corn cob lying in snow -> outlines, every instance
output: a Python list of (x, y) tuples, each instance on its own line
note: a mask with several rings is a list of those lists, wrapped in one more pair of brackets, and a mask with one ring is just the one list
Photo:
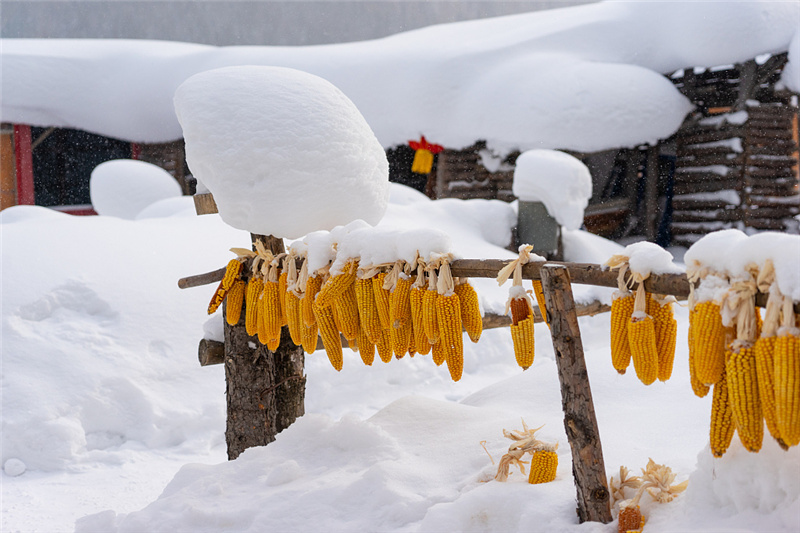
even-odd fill
[(559, 444), (543, 442), (536, 437), (536, 432), (540, 430), (543, 426), (533, 429), (529, 428), (522, 419), (522, 431), (503, 429), (503, 435), (513, 441), (507, 452), (500, 460), (495, 480), (503, 482), (508, 480), (510, 467), (513, 465), (518, 467), (522, 475), (526, 474), (524, 466), (526, 462), (522, 460), (527, 453), (532, 455), (530, 463), (531, 468), (528, 477), (528, 482), (532, 484), (548, 483), (555, 480), (558, 463), (558, 456), (556, 452)]

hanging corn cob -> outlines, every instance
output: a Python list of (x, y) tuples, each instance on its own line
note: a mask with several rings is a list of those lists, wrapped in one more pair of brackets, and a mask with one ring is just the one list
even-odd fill
[(533, 280), (533, 288), (536, 301), (541, 315), (548, 327), (550, 327), (550, 321), (546, 310), (546, 306), (542, 283), (541, 280)]
[(330, 306), (332, 302), (337, 299), (349, 288), (355, 283), (357, 268), (357, 261), (353, 259), (346, 263), (341, 272), (331, 272), (331, 277), (323, 284), (318, 293), (315, 300), (319, 306), (324, 307)]
[(633, 278), (638, 285), (634, 302), (634, 307), (628, 327), (628, 339), (630, 347), (631, 357), (637, 377), (644, 385), (651, 385), (658, 377), (658, 349), (656, 343), (655, 328), (652, 317), (646, 313), (647, 303), (647, 294), (644, 287), (644, 276), (634, 271)]
[(404, 261), (396, 261), (390, 272), (384, 279), (383, 288), (389, 292), (389, 326), (392, 349), (396, 358), (400, 359), (408, 353), (411, 341), (412, 327), (410, 297), (411, 279), (405, 271), (406, 265)]
[(365, 329), (361, 328), (357, 337), (356, 342), (358, 351), (363, 363), (368, 366), (371, 366), (374, 360), (375, 352), (375, 346), (367, 335)]
[(722, 457), (727, 450), (731, 442), (735, 430), (731, 405), (729, 399), (727, 378), (724, 366), (719, 381), (713, 385), (711, 418), (710, 423), (710, 446), (712, 453), (715, 457)]
[(697, 378), (695, 367), (696, 348), (695, 347), (695, 331), (697, 326), (694, 323), (694, 315), (697, 311), (691, 310), (689, 314), (688, 344), (689, 346), (689, 359), (688, 363), (690, 376), (690, 384), (695, 395), (699, 397), (705, 397), (708, 393), (710, 389), (710, 386), (703, 383)]
[(381, 330), (381, 336), (380, 341), (376, 344), (376, 348), (378, 352), (379, 357), (383, 363), (389, 363), (392, 359), (392, 348), (389, 329), (387, 328)]
[(252, 336), (258, 334), (260, 314), (259, 313), (261, 306), (257, 305), (261, 297), (263, 290), (263, 280), (260, 276), (256, 277), (252, 274), (247, 284), (246, 294), (245, 315), (245, 325), (247, 334)]
[(431, 350), (431, 345), (427, 336), (424, 324), (423, 302), (426, 291), (425, 265), (418, 257), (417, 262), (417, 277), (412, 286), (409, 296), (413, 329), (413, 340), (416, 351), (422, 355), (427, 355)]
[(384, 288), (384, 284), (387, 274), (384, 272), (380, 272), (372, 277), (373, 288), (373, 292), (375, 303), (382, 329), (388, 329), (391, 325), (389, 313), (389, 307), (390, 295), (389, 290)]
[(429, 143), (422, 135), (420, 141), (409, 141), (409, 145), (415, 152), (414, 158), (412, 164), (412, 172), (422, 174), (427, 174), (431, 172), (435, 154), (441, 152), (444, 148), (440, 145)]
[(281, 309), (278, 278), (278, 268), (274, 261), (261, 267), (264, 274), (264, 282), (261, 300), (261, 313), (262, 321), (261, 330), (259, 333), (259, 340), (271, 350), (276, 349), (280, 339), (281, 328), (283, 324), (283, 313)]
[(243, 266), (243, 262), (239, 258), (229, 260), (226, 267), (226, 271), (223, 278), (220, 282), (209, 304), (207, 311), (209, 315), (214, 313), (222, 303), (226, 295), (233, 285), (235, 281), (239, 279)]
[(737, 334), (735, 341), (727, 347), (725, 370), (727, 380), (728, 396), (737, 433), (742, 444), (748, 451), (755, 452), (760, 450), (763, 438), (763, 417), (759, 395), (757, 371), (753, 346), (757, 332), (755, 304), (756, 285), (754, 276), (734, 281), (723, 302), (726, 311), (734, 317)]
[(777, 427), (782, 440), (788, 446), (794, 446), (800, 443), (800, 328), (796, 327), (797, 321), (794, 312), (792, 299), (784, 295), (782, 310), (781, 325), (778, 331), (778, 336), (775, 341), (774, 352), (774, 379)]
[(519, 255), (517, 259), (509, 263), (500, 270), (497, 277), (498, 284), (502, 285), (513, 275), (512, 285), (509, 291), (509, 297), (506, 307), (506, 312), (511, 312), (512, 324), (510, 328), (516, 360), (519, 366), (525, 369), (529, 368), (533, 363), (535, 353), (534, 336), (534, 316), (532, 310), (532, 304), (530, 296), (522, 286), (522, 267), (533, 259), (532, 253), (533, 245), (521, 245), (519, 249)]
[(313, 304), (322, 282), (322, 277), (316, 275), (307, 277), (304, 294), (301, 304), (301, 312), (304, 323), (306, 327), (312, 327), (316, 322), (316, 318), (313, 309)]
[(241, 317), (242, 307), (243, 307), (246, 284), (246, 282), (242, 280), (236, 280), (226, 296), (225, 312), (227, 323), (232, 326), (238, 324)]
[(342, 346), (339, 331), (335, 324), (333, 308), (330, 305), (322, 307), (319, 303), (318, 297), (313, 306), (320, 335), (322, 339), (325, 350), (332, 365), (337, 371), (341, 371), (343, 364)]
[(628, 339), (628, 327), (633, 311), (635, 298), (627, 284), (633, 280), (626, 281), (625, 277), (628, 270), (628, 257), (621, 255), (614, 255), (604, 266), (619, 270), (617, 279), (618, 289), (612, 296), (612, 301), (610, 321), (610, 348), (613, 368), (620, 374), (625, 374), (630, 364), (631, 357), (630, 346)]
[(440, 334), (436, 312), (436, 301), (438, 293), (436, 288), (437, 284), (437, 275), (435, 270), (430, 264), (427, 270), (428, 278), (428, 287), (423, 296), (423, 322), (425, 333), (428, 339), (429, 344), (435, 346), (439, 341)]
[(375, 301), (373, 287), (373, 280), (365, 273), (359, 269), (357, 278), (355, 284), (355, 290), (361, 330), (373, 344), (380, 343), (382, 328)]
[(360, 329), (360, 321), (356, 294), (355, 289), (355, 283), (351, 283), (339, 296), (335, 301), (335, 310), (338, 315), (338, 323), (341, 332), (351, 345), (359, 335)]
[(461, 314), (464, 328), (473, 344), (479, 341), (483, 328), (482, 316), (480, 310), (478, 296), (475, 290), (466, 278), (458, 278), (455, 282), (455, 293), (459, 296), (459, 300), (461, 307)]
[(674, 317), (672, 305), (676, 298), (669, 296), (650, 295), (653, 296), (647, 302), (647, 314), (653, 318), (655, 337), (657, 350), (658, 370), (657, 378), (661, 381), (666, 381), (671, 377), (675, 353), (677, 330), (677, 322)]
[(450, 256), (442, 256), (438, 272), (436, 307), (436, 317), (439, 329), (440, 338), (445, 355), (445, 359), (452, 379), (457, 382), (461, 379), (463, 368), (463, 346), (461, 310), (458, 296), (454, 291), (454, 285), (449, 264)]

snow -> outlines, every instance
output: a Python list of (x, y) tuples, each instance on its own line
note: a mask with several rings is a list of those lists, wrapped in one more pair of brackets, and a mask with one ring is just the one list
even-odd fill
[(580, 160), (566, 153), (554, 150), (531, 150), (523, 153), (517, 158), (512, 189), (513, 193), (522, 201), (533, 202), (542, 202), (550, 215), (562, 226), (570, 230), (578, 230), (583, 223), (585, 209), (592, 194), (592, 182), (590, 170)]
[(643, 278), (647, 278), (651, 274), (679, 273), (683, 272), (683, 269), (674, 264), (672, 254), (654, 243), (643, 241), (626, 246), (622, 254), (628, 258), (628, 263), (632, 272), (640, 274)]
[[(611, 531), (616, 525), (577, 524), (570, 452), (563, 426), (555, 358), (546, 325), (536, 325), (537, 357), (528, 372), (516, 368), (508, 329), (486, 330), (479, 344), (465, 343), (464, 378), (451, 383), (447, 370), (420, 356), (367, 367), (347, 349), (343, 372), (334, 372), (323, 352), (306, 356), (307, 389), (306, 414), (267, 447), (248, 450), (234, 462), (225, 461), (224, 369), (198, 366), (195, 348), (204, 331), (218, 328), (220, 313), (208, 320), (205, 311), (213, 286), (179, 291), (177, 278), (215, 269), (228, 262), (230, 246), (248, 246), (249, 234), (226, 225), (218, 215), (184, 216), (184, 206), (175, 206), (156, 217), (128, 220), (108, 216), (74, 217), (36, 206), (13, 207), (0, 213), (3, 237), (2, 316), (3, 529), (11, 531), (254, 531), (275, 530), (530, 531)], [(673, 503), (646, 508), (652, 531), (694, 530), (795, 531), (800, 527), (799, 448), (784, 452), (768, 441), (759, 455), (746, 453), (736, 439), (723, 459), (712, 459), (707, 446), (710, 397), (695, 398), (689, 383), (686, 345), (687, 309), (675, 307), (680, 330), (673, 379), (645, 388), (631, 375), (619, 376), (609, 363), (609, 314), (579, 319), (608, 475), (615, 475), (621, 463), (637, 471), (651, 457), (670, 466), (690, 488)], [(515, 220), (512, 206), (499, 201), (430, 200), (402, 186), (393, 184), (387, 214), (374, 231), (438, 228), (449, 236), (453, 250), (463, 257), (513, 259), (505, 247)], [(501, 429), (519, 429), (521, 417), (532, 427), (545, 424), (540, 437), (560, 444), (556, 482), (532, 487), (516, 472), (506, 484), (491, 480), (496, 470), (479, 443), (497, 460), (508, 446)], [(624, 250), (618, 245), (577, 230), (564, 231), (566, 259), (599, 263)], [(508, 290), (490, 279), (473, 280), (486, 312), (502, 312)], [(575, 285), (576, 300), (583, 301), (611, 289)], [(47, 234), (48, 247), (31, 246)]]
[(765, 232), (748, 236), (740, 230), (728, 229), (706, 235), (693, 244), (684, 255), (687, 267), (687, 273), (695, 272), (707, 267), (719, 275), (725, 275), (732, 279), (748, 278), (747, 270), (752, 264), (761, 269), (768, 258), (774, 264), (776, 280), (779, 290), (796, 301), (800, 299), (800, 271), (797, 267), (797, 262), (800, 257), (800, 236), (785, 233)]
[(180, 197), (182, 193), (179, 184), (167, 171), (157, 165), (137, 160), (120, 159), (103, 162), (93, 169), (90, 178), (90, 194), (92, 206), (98, 214), (132, 220), (137, 217), (142, 210), (159, 200), (174, 199)]
[(373, 226), (383, 217), (388, 199), (388, 162), (384, 151), (358, 110), (342, 92), (322, 78), (288, 68), (253, 66), (238, 66), (205, 71), (186, 80), (175, 92), (175, 109), (185, 137), (187, 162), (191, 171), (212, 193), (223, 220), (234, 227), (254, 233), (296, 239), (313, 231), (328, 230), (360, 218)]
[(800, 30), (797, 30), (789, 45), (788, 50), (789, 59), (782, 73), (781, 82), (790, 90), (794, 92), (800, 92)]
[(796, 33), (800, 6), (793, 2), (610, 2), (435, 26), (370, 41), (333, 45), (296, 47), (221, 47), (152, 41), (114, 40), (4, 39), (2, 43), (2, 122), (77, 128), (135, 142), (167, 142), (181, 137), (181, 128), (173, 113), (172, 98), (176, 88), (189, 77), (205, 70), (236, 65), (289, 66), (329, 80), (353, 101), (384, 147), (397, 146), (425, 134), (431, 141), (453, 148), (469, 146), (481, 138), (497, 154), (541, 148), (553, 148), (589, 151), (632, 146), (670, 137), (692, 106), (663, 75), (690, 66), (709, 67), (743, 61), (762, 54), (786, 51)]

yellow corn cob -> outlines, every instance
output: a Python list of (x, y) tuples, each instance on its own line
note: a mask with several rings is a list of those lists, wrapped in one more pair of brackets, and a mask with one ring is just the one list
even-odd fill
[(290, 291), (286, 293), (285, 300), (285, 314), (290, 335), (293, 343), (297, 346), (302, 346), (302, 341), (303, 331), (305, 327), (302, 320), (300, 305), (300, 300), (294, 292)]
[(380, 341), (382, 328), (375, 302), (375, 298), (372, 285), (373, 281), (369, 279), (357, 279), (355, 283), (355, 288), (361, 331), (363, 331), (372, 344), (376, 344)]
[(360, 330), (360, 320), (358, 311), (358, 307), (354, 282), (339, 295), (335, 302), (335, 309), (338, 314), (340, 331), (348, 341), (353, 340), (357, 338)]
[(431, 172), (434, 160), (434, 156), (432, 151), (422, 148), (415, 151), (415, 154), (412, 163), (412, 173), (427, 174)]
[(388, 289), (384, 289), (383, 286), (386, 275), (386, 273), (382, 272), (372, 278), (373, 288), (373, 292), (375, 303), (382, 329), (386, 329), (391, 326), (390, 317), (390, 293)]
[(554, 451), (544, 450), (540, 450), (533, 453), (530, 466), (530, 471), (528, 481), (531, 484), (537, 484), (550, 482), (555, 480), (558, 463), (558, 454)]
[(225, 311), (227, 324), (232, 325), (237, 325), (241, 317), (241, 313), (243, 304), (246, 284), (243, 280), (236, 280), (232, 287), (228, 292), (226, 298), (226, 306)]
[(320, 306), (317, 299), (313, 306), (320, 335), (328, 357), (332, 365), (337, 371), (341, 371), (343, 364), (342, 347), (340, 335), (335, 323), (333, 310), (331, 306), (324, 307)]
[(315, 352), (317, 346), (318, 338), (318, 327), (315, 319), (314, 324), (310, 327), (303, 327), (302, 339), (301, 339), (303, 348), (305, 352), (311, 354)]
[(424, 297), (426, 290), (416, 287), (412, 287), (410, 294), (411, 313), (413, 328), (413, 337), (415, 350), (422, 355), (427, 355), (431, 349), (431, 345), (428, 340), (424, 327), (423, 304)]
[(718, 382), (725, 366), (726, 331), (722, 324), (719, 306), (712, 301), (700, 303), (695, 306), (697, 327), (694, 334), (694, 342), (696, 354), (695, 360), (695, 369), (699, 380), (706, 384), (713, 384)]
[(344, 271), (328, 279), (321, 287), (316, 297), (316, 302), (323, 307), (329, 306), (333, 301), (338, 299), (343, 293), (355, 283), (356, 275), (355, 263), (351, 261), (345, 267)]
[(306, 327), (310, 327), (315, 324), (316, 320), (313, 309), (313, 303), (320, 288), (321, 280), (320, 276), (308, 277), (305, 294), (304, 295), (301, 301), (301, 308), (303, 321)]
[(440, 334), (437, 314), (436, 309), (436, 303), (438, 294), (436, 290), (429, 290), (424, 291), (423, 300), (423, 322), (425, 333), (428, 339), (429, 344), (434, 345), (439, 341)]
[(408, 323), (400, 327), (395, 328), (393, 327), (389, 328), (391, 344), (394, 355), (397, 359), (400, 359), (408, 353), (411, 340), (412, 328), (410, 321)]
[(226, 267), (226, 271), (215, 292), (211, 300), (207, 310), (208, 314), (213, 314), (223, 302), (227, 293), (231, 288), (239, 277), (243, 267), (243, 263), (237, 259), (231, 259)]
[[(477, 294), (469, 282), (465, 282), (455, 286), (455, 292), (458, 296), (461, 307), (462, 324), (470, 339), (474, 343), (478, 342), (482, 333), (483, 326)], [(415, 328), (417, 327), (415, 322)]]
[(610, 344), (613, 367), (621, 374), (625, 373), (630, 363), (631, 356), (630, 347), (628, 340), (628, 324), (630, 321), (634, 306), (634, 298), (633, 293), (625, 296), (615, 297), (612, 303), (610, 322), (611, 324), (611, 339)]
[(711, 418), (710, 425), (710, 446), (712, 453), (715, 457), (722, 457), (730, 445), (735, 427), (734, 426), (733, 415), (728, 393), (727, 378), (724, 366), (723, 366), (722, 375), (719, 381), (713, 385)]
[(245, 320), (245, 325), (247, 334), (252, 336), (257, 334), (259, 328), (258, 321), (260, 317), (259, 312), (262, 306), (258, 305), (263, 289), (263, 279), (253, 277), (248, 282), (246, 291)]
[(782, 439), (787, 446), (794, 446), (800, 443), (800, 338), (792, 335), (780, 334), (775, 341), (774, 354), (774, 378), (777, 425)]
[(445, 362), (446, 358), (446, 351), (444, 348), (444, 343), (440, 340), (435, 344), (431, 345), (431, 349), (432, 359), (434, 363), (438, 366)]
[(740, 441), (747, 450), (753, 452), (758, 452), (762, 446), (763, 434), (763, 417), (758, 390), (758, 382), (754, 349), (751, 345), (741, 347), (737, 350), (728, 351), (726, 355), (726, 375), (729, 401), (731, 406), (732, 415)]
[(529, 368), (533, 363), (535, 351), (534, 348), (534, 316), (530, 314), (527, 318), (516, 324), (511, 324), (511, 332), (516, 360), (519, 366), (525, 369)]
[(375, 346), (366, 334), (365, 330), (362, 328), (360, 331), (356, 340), (359, 354), (364, 364), (368, 366), (371, 366), (374, 360), (375, 352)]
[[(278, 290), (278, 283), (268, 281), (264, 283), (261, 301), (261, 311), (263, 336), (269, 341), (280, 338), (282, 323)], [(259, 336), (260, 340), (262, 336), (260, 332)]]
[(390, 331), (388, 328), (381, 331), (381, 337), (380, 341), (376, 345), (377, 350), (380, 358), (382, 362), (387, 363), (392, 360), (392, 346), (390, 336)]
[(782, 448), (787, 449), (786, 445), (781, 438), (777, 423), (774, 382), (774, 350), (776, 337), (762, 337), (757, 340), (754, 346), (757, 378), (758, 380), (758, 392), (761, 403), (762, 410), (767, 428), (770, 434), (778, 443)]
[(626, 506), (620, 506), (618, 518), (618, 533), (627, 533), (630, 531), (640, 531), (643, 529), (644, 521), (640, 508), (638, 505), (631, 504)]
[(652, 384), (657, 378), (658, 374), (658, 353), (656, 348), (654, 327), (652, 318), (647, 314), (644, 318), (638, 319), (632, 318), (628, 325), (628, 338), (630, 347), (630, 351), (637, 377), (643, 384), (648, 385)]
[(411, 281), (400, 277), (390, 295), (390, 325), (394, 328), (401, 328), (411, 321), (410, 295)]
[(546, 305), (544, 297), (543, 288), (541, 280), (533, 280), (533, 284), (534, 292), (538, 307), (543, 319), (544, 319), (549, 328), (549, 322), (546, 311)]
[(657, 350), (658, 370), (657, 378), (661, 381), (667, 381), (671, 376), (673, 365), (675, 352), (677, 329), (677, 323), (674, 317), (671, 302), (667, 302), (662, 305), (657, 299), (651, 298), (647, 303), (647, 312), (653, 319), (655, 337)]
[(462, 375), (463, 367), (463, 342), (461, 325), (460, 306), (457, 294), (446, 295), (438, 295), (436, 299), (436, 313), (441, 339), (446, 356), (446, 360), (451, 377), (455, 381), (459, 381)]
[(695, 312), (693, 309), (690, 313), (690, 317), (688, 333), (689, 357), (689, 362), (690, 384), (695, 395), (699, 397), (705, 397), (708, 393), (710, 389), (710, 386), (700, 382), (696, 375), (695, 366), (695, 360), (694, 331), (697, 326), (693, 324), (693, 316)]
[(287, 279), (288, 273), (284, 271), (280, 273), (278, 281), (278, 293), (280, 304), (280, 322), (281, 326), (287, 325), (286, 310), (286, 299)]

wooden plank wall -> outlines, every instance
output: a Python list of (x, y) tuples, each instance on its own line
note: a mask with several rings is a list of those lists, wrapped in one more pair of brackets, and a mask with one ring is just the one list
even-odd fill
[(139, 144), (140, 151), (138, 159), (156, 165), (168, 171), (179, 183), (184, 194), (193, 194), (186, 180), (185, 163), (185, 147), (183, 139), (172, 142), (152, 144)]
[(434, 192), (436, 198), (483, 199), (499, 199), (505, 201), (511, 201), (515, 198), (511, 192), (513, 180), (513, 170), (504, 170), (492, 172), (486, 169), (482, 163), (480, 152), (483, 148), (483, 143), (477, 143), (473, 146), (460, 150), (446, 149), (438, 155)]

